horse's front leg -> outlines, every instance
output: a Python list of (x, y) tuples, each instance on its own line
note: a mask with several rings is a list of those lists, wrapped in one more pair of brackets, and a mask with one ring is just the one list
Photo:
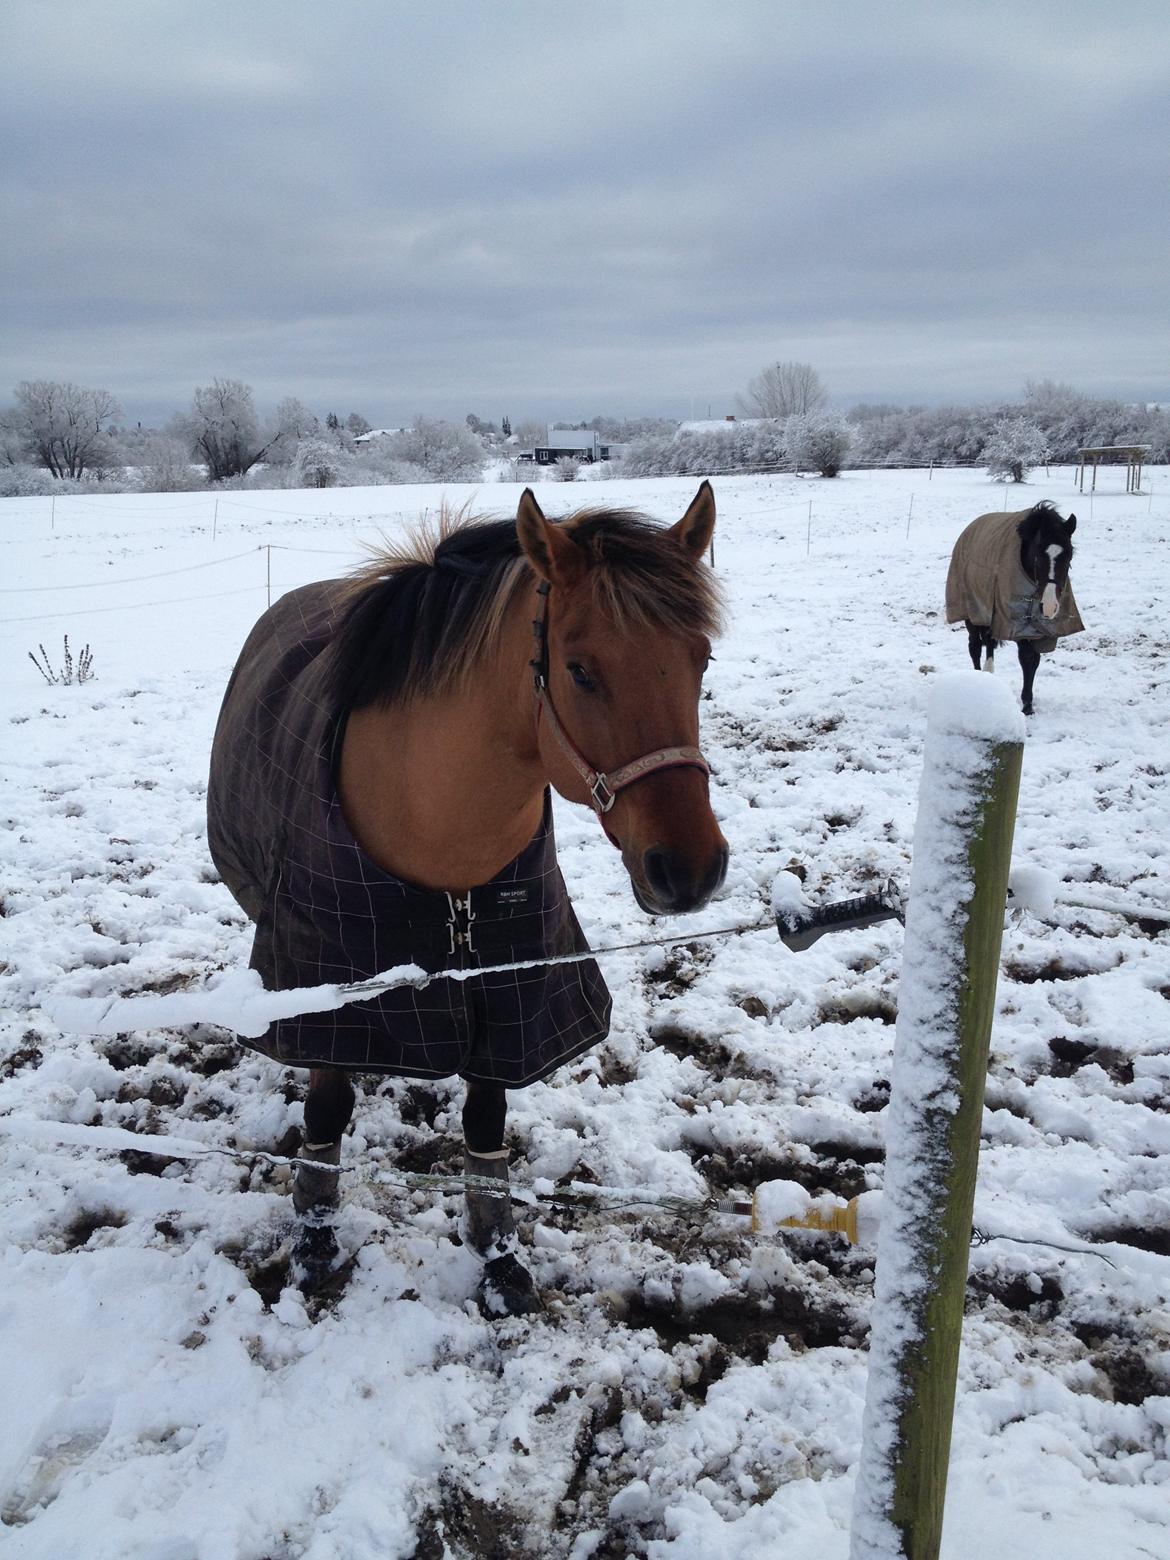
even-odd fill
[(1021, 639), (1018, 643), (1019, 660), (1023, 676), (1022, 695), (1022, 707), (1024, 715), (1031, 715), (1033, 711), (1033, 686), (1035, 674), (1040, 662), (1040, 654), (1033, 642)]
[(968, 636), (968, 650), (973, 666), (976, 671), (980, 670), (983, 645), (983, 632), (981, 628), (967, 620), (966, 625)]
[(340, 1252), (331, 1222), (340, 1202), (340, 1174), (339, 1167), (342, 1135), (352, 1116), (356, 1096), (346, 1073), (338, 1068), (311, 1069), (308, 1094), (306, 1099), (304, 1140), (294, 1175), (293, 1202), (298, 1218), (293, 1254), (293, 1279), (304, 1292), (314, 1292), (333, 1270)]
[(469, 1079), (462, 1118), (464, 1135), (464, 1174), (498, 1183), (500, 1190), (468, 1184), (465, 1191), (465, 1233), (471, 1247), (485, 1260), (481, 1289), (481, 1306), (488, 1315), (523, 1315), (540, 1309), (541, 1303), (532, 1278), (517, 1256), (517, 1237), (509, 1192), (508, 1151), (503, 1145), (507, 1105), (504, 1087)]

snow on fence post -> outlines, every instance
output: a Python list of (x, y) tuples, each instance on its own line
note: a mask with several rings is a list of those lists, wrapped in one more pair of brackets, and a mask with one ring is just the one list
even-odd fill
[(939, 678), (931, 692), (914, 845), (896, 1035), (862, 1449), (854, 1507), (851, 1560), (935, 1560), (940, 1546), (984, 1093), (1023, 749), (1024, 719), (1008, 689), (983, 673), (967, 672)]

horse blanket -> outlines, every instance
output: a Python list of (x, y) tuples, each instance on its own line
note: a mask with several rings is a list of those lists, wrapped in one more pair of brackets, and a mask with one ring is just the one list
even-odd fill
[[(399, 880), (366, 857), (344, 820), (333, 775), (345, 721), (328, 697), (331, 646), (341, 610), (342, 581), (316, 583), (287, 594), (261, 617), (244, 646), (225, 693), (213, 744), (207, 808), (209, 850), (224, 882), (256, 927), (250, 962), (269, 990), (358, 981), (407, 962), (436, 972), (589, 951), (556, 861), (550, 796), (546, 793), (543, 821), (534, 839), (498, 876), (459, 899)], [(400, 988), (331, 1012), (277, 1020), (261, 1039), (244, 1041), (277, 1061), (298, 1066), (325, 1065), (422, 1077), (455, 1075), (516, 1088), (537, 1081), (608, 1034), (611, 1000), (597, 964), (588, 961)]]
[(946, 623), (968, 622), (989, 629), (996, 640), (1031, 640), (1040, 653), (1052, 652), (1058, 639), (1084, 630), (1069, 581), (1062, 590), (1057, 615), (1047, 620), (1041, 612), (1042, 585), (1034, 584), (1021, 565), (1019, 527), (1030, 511), (988, 513), (974, 519), (960, 535), (953, 550), (946, 585)]

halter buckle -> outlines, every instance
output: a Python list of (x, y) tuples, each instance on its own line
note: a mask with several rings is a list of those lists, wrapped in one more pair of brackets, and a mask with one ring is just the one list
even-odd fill
[(614, 804), (616, 793), (610, 787), (605, 774), (599, 773), (590, 787), (590, 795), (593, 807), (600, 814), (608, 813)]

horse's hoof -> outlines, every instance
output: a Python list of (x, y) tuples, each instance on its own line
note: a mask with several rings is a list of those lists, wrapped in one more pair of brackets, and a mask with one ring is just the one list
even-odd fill
[(298, 1229), (290, 1260), (290, 1278), (303, 1295), (313, 1295), (320, 1291), (340, 1266), (341, 1252), (331, 1225), (302, 1223)]
[(489, 1260), (485, 1263), (480, 1289), (480, 1308), (485, 1316), (492, 1317), (529, 1315), (543, 1310), (543, 1303), (530, 1273), (516, 1257), (509, 1253)]

